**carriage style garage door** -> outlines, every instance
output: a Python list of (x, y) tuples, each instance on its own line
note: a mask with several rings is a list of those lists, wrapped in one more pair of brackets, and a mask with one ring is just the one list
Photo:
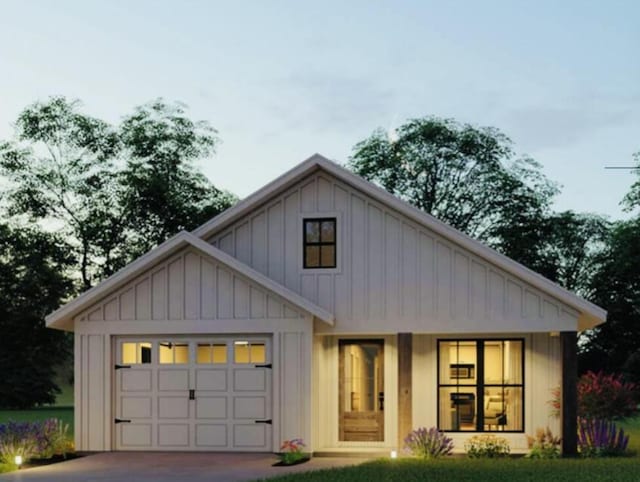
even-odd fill
[(124, 337), (116, 339), (115, 389), (116, 393), (115, 445), (117, 450), (154, 450), (271, 451), (271, 346), (269, 337), (233, 337), (162, 337)]

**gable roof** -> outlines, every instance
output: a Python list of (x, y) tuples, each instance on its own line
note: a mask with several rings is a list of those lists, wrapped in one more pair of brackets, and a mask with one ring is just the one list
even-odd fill
[(185, 247), (190, 246), (213, 258), (222, 264), (243, 275), (264, 288), (276, 294), (293, 305), (327, 323), (333, 326), (334, 318), (333, 314), (319, 307), (305, 298), (292, 291), (208, 243), (188, 232), (182, 231), (176, 235), (123, 268), (99, 284), (69, 302), (50, 314), (45, 319), (47, 327), (69, 330), (73, 330), (73, 317), (79, 314), (82, 310), (106, 296), (111, 292), (135, 278), (140, 274), (150, 268), (159, 260)]
[(607, 313), (604, 309), (578, 296), (526, 267), (439, 220), (391, 194), (378, 186), (360, 177), (317, 153), (283, 174), (257, 191), (196, 229), (191, 233), (204, 240), (257, 208), (275, 194), (285, 190), (317, 170), (323, 170), (345, 183), (361, 191), (435, 233), (480, 257), (580, 312), (578, 329), (583, 330), (592, 328), (605, 321)]

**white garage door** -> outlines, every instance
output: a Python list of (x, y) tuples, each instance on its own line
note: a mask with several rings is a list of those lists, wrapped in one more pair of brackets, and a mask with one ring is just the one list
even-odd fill
[(271, 350), (270, 339), (257, 337), (193, 338), (168, 337), (160, 338), (117, 338), (115, 375), (116, 399), (116, 450), (183, 450), (234, 451), (272, 451), (271, 434)]

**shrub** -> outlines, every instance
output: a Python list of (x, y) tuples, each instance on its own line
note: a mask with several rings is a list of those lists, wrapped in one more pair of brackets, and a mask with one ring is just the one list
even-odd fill
[(49, 419), (44, 421), (30, 422), (17, 422), (11, 421), (5, 424), (0, 424), (0, 462), (13, 467), (16, 455), (22, 456), (24, 462), (34, 458), (50, 458), (56, 455), (66, 456), (73, 449), (67, 438), (68, 425), (57, 419)]
[(537, 429), (535, 437), (527, 436), (528, 445), (530, 450), (526, 457), (536, 459), (549, 459), (558, 458), (560, 455), (560, 448), (561, 438), (553, 436), (553, 435), (549, 427), (545, 429)]
[(509, 456), (510, 450), (508, 441), (504, 438), (491, 434), (485, 435), (475, 435), (465, 442), (465, 447), (468, 457), (473, 458), (497, 458)]
[(73, 448), (68, 439), (68, 433), (69, 425), (58, 419), (47, 419), (42, 424), (42, 434), (46, 443), (43, 447), (39, 455), (40, 458), (50, 458), (54, 456), (61, 456), (66, 458), (66, 456)]
[(282, 444), (280, 448), (280, 452), (279, 456), (282, 463), (286, 465), (290, 465), (306, 458), (307, 458), (307, 454), (303, 450), (306, 446), (301, 438), (296, 438), (298, 439), (285, 440)]
[(578, 446), (580, 454), (585, 457), (619, 456), (625, 454), (629, 439), (629, 436), (625, 434), (622, 428), (618, 431), (615, 423), (606, 420), (584, 419), (578, 419)]
[(42, 444), (42, 440), (39, 436), (38, 423), (24, 422), (10, 422), (0, 425), (0, 461), (5, 464), (13, 467), (15, 464), (15, 457), (19, 455), (26, 461), (36, 456), (40, 451)]
[(412, 455), (426, 459), (432, 459), (451, 454), (453, 447), (453, 441), (435, 427), (429, 429), (421, 428), (412, 431), (404, 440), (405, 450), (409, 451)]
[(588, 372), (580, 378), (578, 385), (578, 416), (586, 419), (613, 420), (628, 417), (635, 414), (640, 393), (637, 384), (623, 381), (621, 375), (607, 375), (602, 372), (596, 373)]

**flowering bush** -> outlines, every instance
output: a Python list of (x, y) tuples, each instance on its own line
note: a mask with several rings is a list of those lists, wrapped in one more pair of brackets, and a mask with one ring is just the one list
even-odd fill
[(14, 466), (16, 456), (21, 456), (24, 461), (33, 458), (43, 449), (45, 442), (38, 428), (38, 424), (30, 422), (10, 422), (0, 425), (0, 461), (5, 464), (10, 466)]
[(16, 456), (21, 456), (24, 461), (35, 458), (50, 458), (56, 455), (65, 456), (72, 449), (67, 437), (68, 425), (57, 419), (49, 419), (44, 421), (32, 422), (17, 422), (11, 421), (5, 424), (0, 424), (0, 462), (10, 466), (14, 465)]
[(636, 411), (640, 393), (638, 388), (635, 384), (623, 381), (621, 375), (607, 375), (602, 372), (596, 373), (588, 372), (579, 379), (578, 386), (578, 416), (587, 419), (612, 420), (632, 416)]
[(530, 451), (527, 455), (528, 458), (543, 459), (558, 458), (560, 455), (560, 448), (561, 438), (553, 436), (553, 435), (549, 427), (545, 429), (537, 429), (535, 437), (527, 436), (528, 444)]
[(282, 444), (280, 448), (280, 452), (279, 456), (282, 463), (286, 465), (290, 465), (306, 458), (307, 458), (307, 454), (303, 451), (306, 446), (301, 438), (296, 438), (298, 439), (285, 440)]
[(504, 438), (490, 434), (486, 435), (475, 435), (465, 442), (465, 447), (468, 457), (473, 458), (494, 458), (505, 457), (509, 455), (510, 449), (508, 441)]
[(435, 427), (433, 427), (428, 430), (425, 428), (421, 428), (414, 430), (404, 439), (405, 449), (413, 455), (427, 459), (437, 458), (451, 453), (453, 449), (453, 441)]
[(581, 455), (585, 457), (618, 456), (625, 453), (629, 440), (629, 436), (624, 434), (624, 430), (622, 428), (618, 431), (616, 426), (613, 422), (604, 420), (584, 419), (578, 419), (578, 447)]

